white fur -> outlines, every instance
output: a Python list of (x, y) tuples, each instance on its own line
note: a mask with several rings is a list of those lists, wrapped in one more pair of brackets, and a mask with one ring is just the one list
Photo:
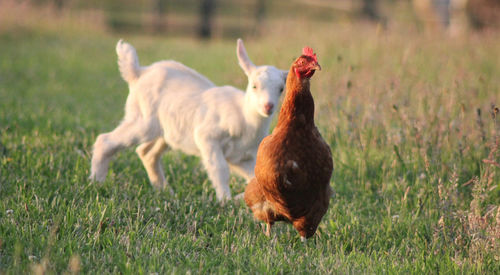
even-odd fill
[(94, 145), (90, 179), (100, 181), (105, 180), (110, 159), (119, 150), (132, 146), (139, 145), (136, 150), (144, 165), (152, 185), (162, 189), (168, 187), (161, 163), (161, 156), (167, 149), (177, 149), (189, 154), (201, 157), (203, 164), (214, 187), (219, 201), (232, 198), (229, 186), (230, 168), (249, 180), (253, 177), (257, 149), (261, 141), (268, 133), (270, 123), (285, 84), (286, 73), (272, 66), (255, 66), (248, 57), (242, 41), (238, 38), (237, 47), (237, 55), (240, 66), (248, 77), (247, 93), (230, 86), (218, 87), (202, 75), (180, 63), (173, 61), (161, 61), (146, 67), (140, 67), (135, 50), (130, 44), (119, 41), (116, 47), (119, 69), (123, 78), (128, 82), (130, 91), (126, 104), (125, 117), (118, 127), (111, 132), (99, 135)]

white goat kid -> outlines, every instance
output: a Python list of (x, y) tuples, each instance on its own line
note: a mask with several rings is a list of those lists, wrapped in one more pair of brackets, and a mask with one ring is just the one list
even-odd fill
[(231, 199), (231, 194), (229, 186), (230, 168), (248, 180), (253, 177), (258, 146), (264, 137), (268, 134), (270, 123), (285, 84), (286, 73), (272, 66), (255, 66), (248, 57), (242, 39), (237, 40), (237, 55), (240, 66), (248, 77), (247, 93), (230, 86), (217, 87), (204, 76), (180, 63), (173, 61), (161, 61), (146, 67), (140, 67), (135, 49), (129, 44), (119, 41), (116, 47), (119, 69), (123, 78), (129, 85), (129, 95), (127, 99), (124, 120), (111, 132), (99, 135), (94, 143), (90, 180), (104, 181), (107, 175), (109, 162), (114, 154), (121, 149), (140, 144), (136, 151), (142, 161), (152, 185), (161, 189), (168, 188), (172, 192), (165, 179), (161, 163), (161, 156), (167, 149), (178, 149), (188, 154), (200, 156), (214, 187), (219, 201)]

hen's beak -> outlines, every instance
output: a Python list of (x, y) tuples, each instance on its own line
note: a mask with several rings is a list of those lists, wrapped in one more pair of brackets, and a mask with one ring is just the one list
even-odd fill
[(321, 65), (320, 67), (319, 63), (316, 63), (313, 67), (312, 69), (315, 70), (321, 70)]

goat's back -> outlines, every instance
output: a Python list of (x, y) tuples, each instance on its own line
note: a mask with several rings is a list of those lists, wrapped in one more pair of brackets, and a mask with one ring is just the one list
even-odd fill
[(198, 72), (178, 62), (171, 60), (161, 61), (144, 68), (140, 78), (137, 83), (138, 86), (142, 86), (145, 89), (161, 89), (167, 92), (202, 92), (210, 88), (215, 87), (215, 84)]
[(158, 108), (162, 101), (172, 99), (166, 99), (170, 95), (175, 98), (180, 95), (187, 97), (192, 97), (205, 91), (215, 86), (212, 82), (205, 77), (194, 70), (176, 61), (161, 61), (146, 67), (141, 68), (141, 73), (139, 78), (132, 83), (129, 83), (130, 93), (127, 102), (127, 115), (135, 116), (139, 113), (145, 118), (156, 117), (158, 113)]

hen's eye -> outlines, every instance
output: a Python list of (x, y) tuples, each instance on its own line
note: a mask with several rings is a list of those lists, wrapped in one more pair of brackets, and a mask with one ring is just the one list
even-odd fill
[(284, 92), (283, 91), (283, 87), (280, 88), (280, 93)]
[(254, 84), (252, 88), (254, 89), (257, 89), (257, 86), (255, 85)]

